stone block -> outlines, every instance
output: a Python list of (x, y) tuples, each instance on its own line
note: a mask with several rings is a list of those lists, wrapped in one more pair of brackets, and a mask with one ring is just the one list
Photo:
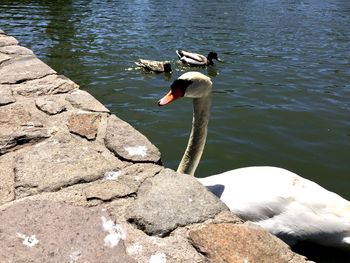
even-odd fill
[(58, 97), (54, 98), (39, 98), (35, 100), (36, 107), (42, 111), (50, 115), (53, 115), (58, 114), (66, 110), (66, 108), (65, 101), (61, 99)]
[(60, 140), (53, 137), (48, 140), (40, 143), (34, 147), (26, 151), (22, 151), (17, 157), (16, 162), (16, 197), (22, 197), (45, 192), (56, 191), (72, 185), (85, 182), (85, 183), (97, 180), (103, 177), (105, 173), (114, 170), (119, 170), (125, 165), (116, 158), (106, 149), (89, 143), (80, 139), (68, 138), (64, 140)]
[(43, 121), (39, 115), (34, 113), (35, 108), (32, 102), (27, 103), (15, 103), (8, 105), (0, 107), (0, 155), (38, 142), (43, 140), (49, 137), (50, 133), (48, 129), (43, 126)]
[(74, 90), (79, 88), (79, 86), (66, 77), (59, 75), (54, 74), (38, 79), (30, 80), (23, 83), (17, 84), (12, 86), (13, 91), (20, 95), (29, 97), (33, 97), (45, 95), (53, 95), (58, 94), (67, 93)]
[(17, 45), (12, 45), (10, 46), (6, 46), (0, 47), (0, 53), (2, 53), (12, 55), (34, 55), (33, 51), (30, 50), (30, 49)]
[(0, 156), (0, 205), (4, 204), (11, 201), (15, 199), (15, 177), (14, 172), (15, 166), (14, 159), (15, 159), (13, 154), (6, 154), (8, 155)]
[(13, 95), (11, 87), (7, 85), (0, 85), (0, 106), (1, 106), (5, 105), (10, 104), (16, 101), (16, 99)]
[(136, 130), (129, 124), (120, 119), (114, 115), (113, 115), (108, 118), (107, 128), (106, 130), (105, 141), (106, 147), (111, 151), (119, 158), (129, 161), (134, 162), (151, 162), (156, 163), (160, 162), (160, 153), (158, 149), (142, 134)]
[(126, 254), (124, 240), (128, 237), (122, 225), (116, 223), (99, 207), (91, 208), (79, 207), (67, 204), (47, 201), (34, 201), (26, 200), (19, 202), (15, 202), (0, 210), (0, 234), (0, 257), (2, 262), (93, 262), (116, 263), (130, 263), (135, 261)]
[(71, 115), (68, 120), (68, 128), (71, 133), (76, 134), (89, 140), (93, 140), (96, 138), (99, 126), (100, 125), (101, 115), (97, 113), (77, 113)]
[(83, 110), (97, 112), (109, 112), (109, 110), (102, 104), (91, 95), (87, 92), (82, 90), (76, 90), (67, 95), (66, 100), (70, 102), (74, 107)]
[(189, 237), (194, 246), (202, 253), (208, 256), (210, 262), (223, 263), (249, 262), (252, 263), (268, 263), (272, 262), (285, 263), (304, 263), (308, 261), (305, 258), (292, 252), (289, 248), (289, 246), (276, 237), (270, 234), (262, 228), (249, 226), (245, 224), (235, 224), (224, 223), (220, 224), (211, 224), (200, 227), (198, 229), (190, 231)]
[[(0, 65), (0, 84), (12, 84), (22, 82), (27, 80), (31, 80), (41, 78), (50, 74), (55, 74), (56, 72), (47, 65), (40, 60), (34, 56), (20, 56), (22, 57), (17, 57), (7, 61), (4, 65)], [(0, 36), (0, 42), (1, 40), (1, 34)]]
[(200, 222), (203, 222), (208, 219), (213, 217), (220, 212), (228, 209), (222, 202), (213, 195), (193, 177), (189, 175), (181, 174), (175, 172), (169, 169), (165, 169), (155, 176), (149, 179), (145, 180), (139, 189), (136, 201), (129, 209), (128, 220), (150, 235), (165, 236), (178, 227)]
[(14, 37), (5, 35), (6, 34), (2, 33), (0, 35), (0, 47), (14, 45), (18, 45), (19, 43)]

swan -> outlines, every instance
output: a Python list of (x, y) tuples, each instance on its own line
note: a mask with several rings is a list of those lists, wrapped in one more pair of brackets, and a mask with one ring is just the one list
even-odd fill
[(208, 56), (206, 57), (203, 55), (195, 53), (188, 52), (180, 49), (175, 51), (178, 57), (183, 63), (188, 65), (191, 66), (204, 66), (213, 65), (213, 59), (216, 59), (217, 61), (221, 61), (219, 58), (217, 53), (215, 52), (209, 52)]
[[(336, 194), (325, 189), (313, 182), (285, 169), (267, 166), (255, 166), (231, 170), (220, 174), (197, 179), (227, 205), (231, 211), (240, 217), (264, 228), (290, 245), (294, 245), (301, 240), (315, 243), (325, 246), (350, 248), (350, 202)], [(181, 173), (194, 175), (202, 154), (206, 140), (211, 100), (211, 91), (212, 83), (210, 78), (198, 72), (187, 72), (174, 81), (169, 92), (157, 102), (159, 106), (164, 106), (181, 97), (188, 97), (193, 99), (193, 114), (192, 129), (187, 147), (177, 170)]]
[(139, 59), (135, 64), (145, 69), (145, 70), (152, 71), (159, 73), (163, 72), (170, 73), (172, 70), (171, 65), (169, 61), (157, 61), (153, 60)]

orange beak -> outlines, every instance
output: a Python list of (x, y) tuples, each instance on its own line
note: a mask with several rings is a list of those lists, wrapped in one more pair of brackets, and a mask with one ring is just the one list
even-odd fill
[(163, 97), (163, 98), (158, 101), (158, 105), (161, 106), (162, 106), (166, 105), (179, 98), (185, 96), (180, 88), (176, 88), (171, 90)]

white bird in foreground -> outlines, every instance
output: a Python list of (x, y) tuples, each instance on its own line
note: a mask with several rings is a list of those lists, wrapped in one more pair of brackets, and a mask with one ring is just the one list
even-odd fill
[[(202, 183), (212, 192), (220, 198), (230, 209), (234, 213), (243, 219), (251, 221), (256, 224), (261, 226), (287, 243), (292, 245), (300, 241), (308, 241), (327, 246), (350, 248), (350, 202), (336, 194), (325, 189), (313, 182), (287, 170), (281, 168), (265, 166), (256, 166), (237, 169), (204, 178), (197, 179)], [(187, 148), (178, 167), (178, 172), (193, 175), (197, 167), (205, 145), (211, 100), (211, 91), (212, 83), (210, 78), (198, 72), (187, 72), (174, 81), (168, 94), (163, 97), (158, 103), (161, 107), (181, 97), (193, 98), (194, 112), (193, 116), (192, 129)]]

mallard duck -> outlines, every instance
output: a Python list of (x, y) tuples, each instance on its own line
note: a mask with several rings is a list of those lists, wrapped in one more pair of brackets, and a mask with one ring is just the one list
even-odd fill
[(177, 55), (182, 62), (190, 66), (204, 66), (213, 65), (213, 59), (216, 59), (217, 61), (221, 61), (219, 58), (217, 53), (215, 52), (209, 52), (208, 56), (206, 57), (203, 55), (189, 52), (179, 49), (177, 50), (176, 51)]
[(163, 72), (167, 72), (168, 73), (172, 71), (170, 62), (166, 61), (157, 61), (151, 60), (139, 59), (135, 64), (145, 69), (146, 70), (155, 72), (159, 73)]

